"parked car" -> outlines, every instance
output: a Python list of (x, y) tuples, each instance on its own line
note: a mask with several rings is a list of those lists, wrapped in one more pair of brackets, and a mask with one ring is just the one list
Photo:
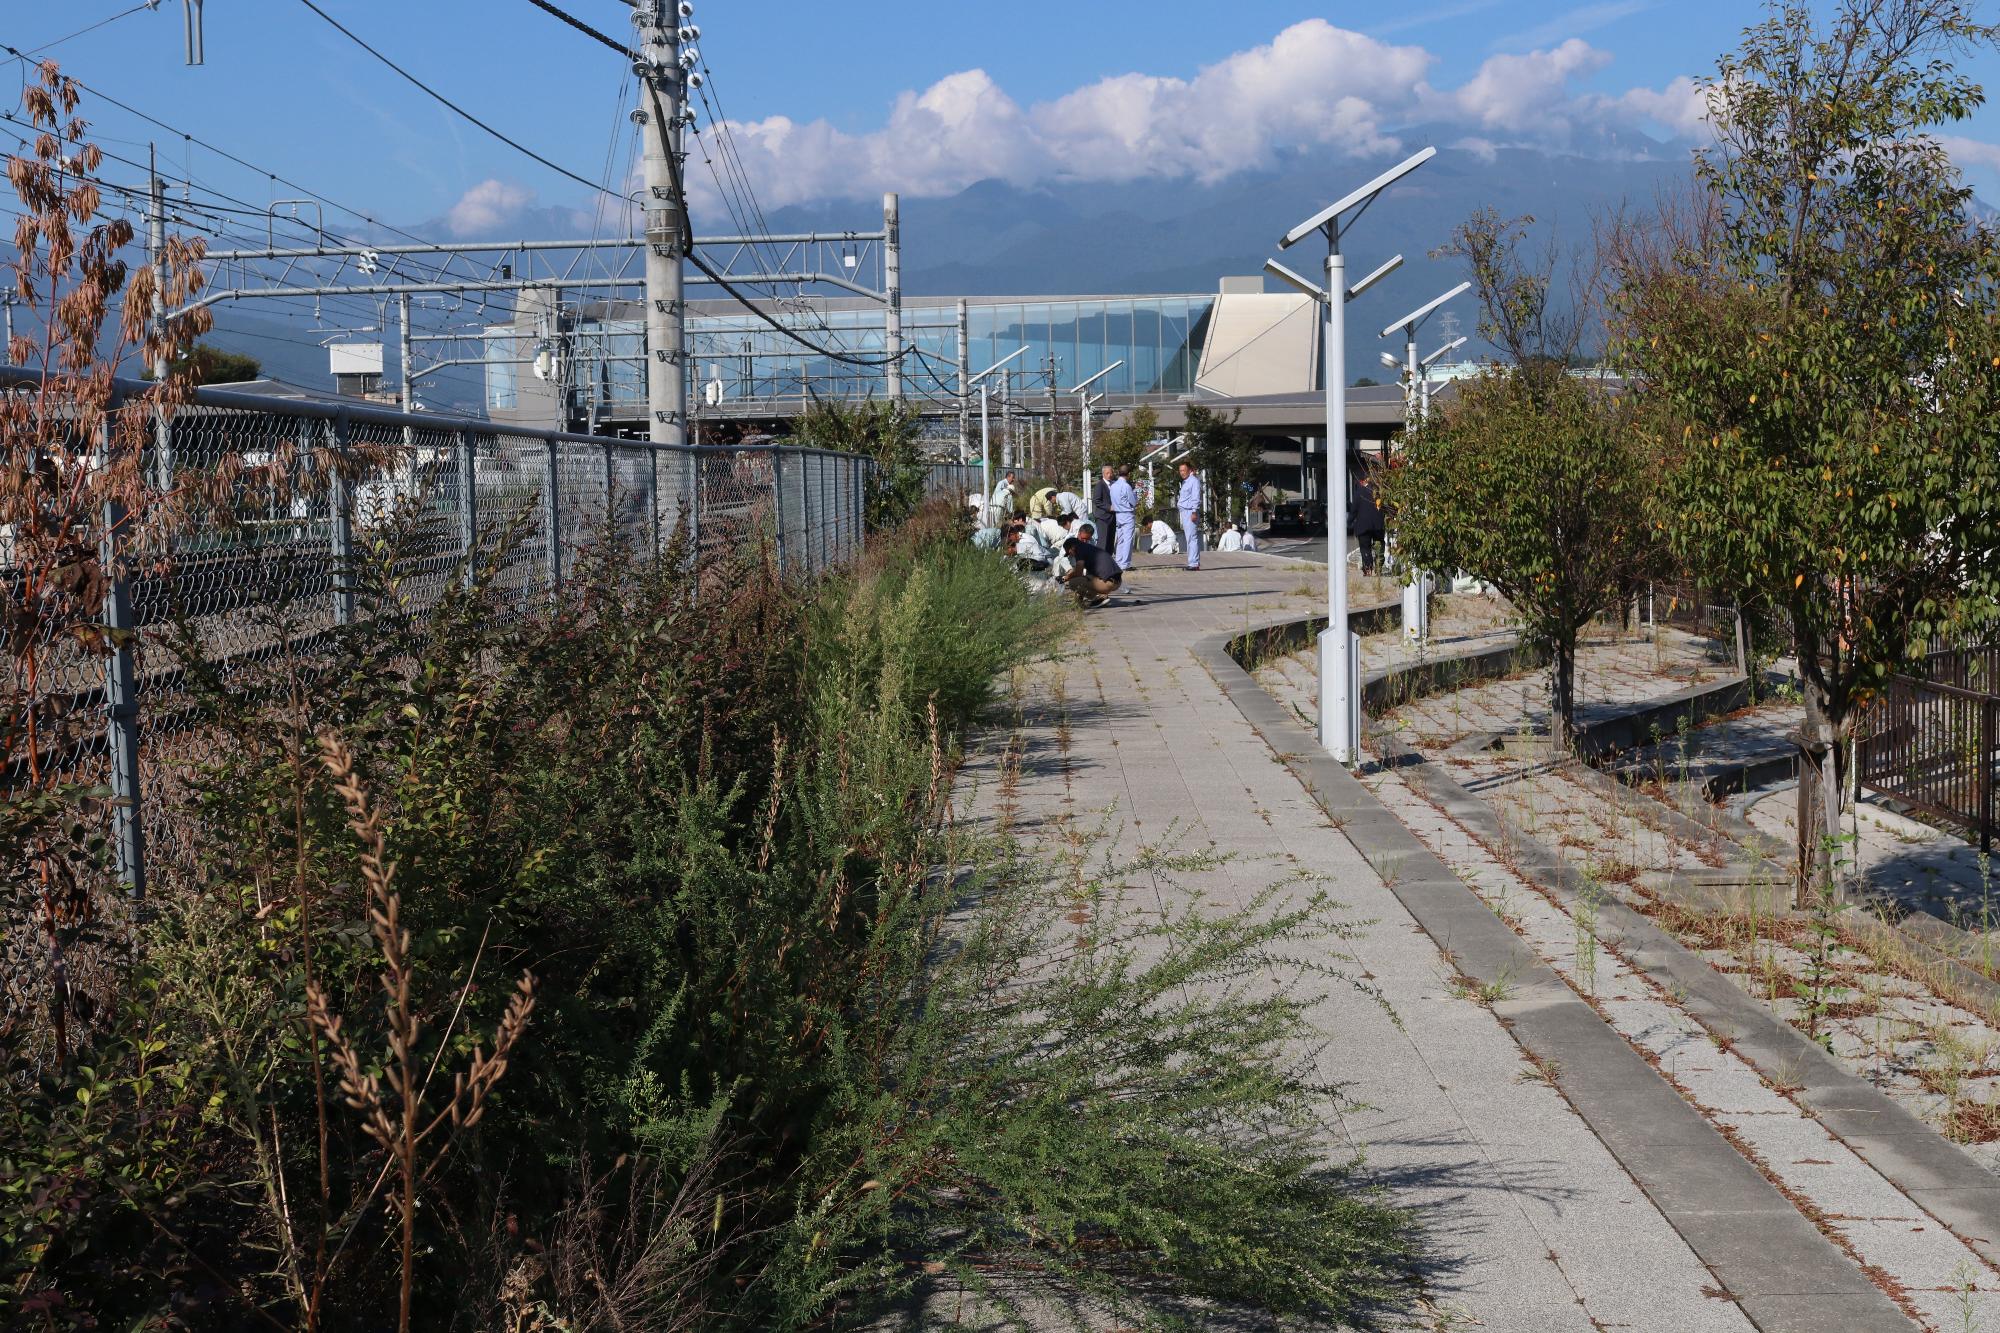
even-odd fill
[(1309, 532), (1323, 529), (1326, 522), (1325, 508), (1321, 502), (1306, 500), (1287, 500), (1279, 503), (1274, 509), (1271, 524), (1271, 531), (1286, 531)]

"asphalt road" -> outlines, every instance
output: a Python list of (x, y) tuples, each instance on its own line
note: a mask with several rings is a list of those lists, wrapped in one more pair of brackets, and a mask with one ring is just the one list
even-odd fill
[[(1297, 534), (1267, 535), (1260, 533), (1258, 539), (1260, 552), (1302, 560), (1325, 563), (1328, 540), (1324, 534), (1310, 536)], [(1350, 536), (1347, 548), (1352, 555), (1359, 544)]]

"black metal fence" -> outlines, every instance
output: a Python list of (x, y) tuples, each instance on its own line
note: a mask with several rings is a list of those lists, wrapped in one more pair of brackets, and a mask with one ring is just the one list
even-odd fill
[(1859, 783), (1869, 789), (1966, 830), (1989, 853), (2000, 824), (2000, 747), (2000, 692), (1965, 687), (1964, 681), (1995, 681), (1989, 671), (1997, 650), (1989, 649), (1953, 650), (1930, 655), (1919, 666), (1924, 676), (1895, 676), (1870, 707), (1859, 750)]

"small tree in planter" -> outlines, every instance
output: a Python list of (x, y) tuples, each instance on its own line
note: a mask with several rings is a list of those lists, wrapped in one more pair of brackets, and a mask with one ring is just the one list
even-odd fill
[(1649, 519), (1650, 472), (1630, 404), (1616, 399), (1603, 385), (1557, 372), (1544, 374), (1518, 367), (1495, 370), (1462, 382), (1457, 401), (1407, 438), (1401, 454), (1383, 474), (1381, 486), (1403, 558), (1421, 569), (1461, 569), (1497, 587), (1521, 617), (1525, 643), (1550, 655), (1550, 733), (1561, 748), (1574, 744), (1575, 658), (1579, 633), (1593, 618), (1618, 604), (1625, 588), (1648, 570), (1655, 552)]
[(1649, 571), (1656, 552), (1649, 521), (1653, 471), (1633, 405), (1602, 382), (1576, 377), (1566, 371), (1588, 326), (1593, 269), (1578, 261), (1570, 270), (1577, 289), (1559, 311), (1551, 305), (1559, 258), (1553, 248), (1534, 258), (1521, 254), (1524, 219), (1508, 222), (1485, 210), (1464, 223), (1444, 252), (1467, 259), (1482, 306), (1481, 333), (1509, 354), (1510, 361), (1462, 383), (1456, 401), (1409, 435), (1380, 483), (1402, 558), (1416, 569), (1462, 569), (1499, 589), (1522, 618), (1524, 641), (1550, 656), (1550, 734), (1563, 749), (1574, 743), (1576, 645), (1583, 626), (1618, 603), (1631, 583)]
[(1681, 424), (1665, 490), (1663, 530), (1675, 554), (1719, 585), (1760, 588), (1792, 644), (1805, 695), (1798, 819), (1798, 893), (1802, 904), (1830, 882), (1856, 730), (1871, 695), (1935, 633), (1967, 617), (1991, 613), (2000, 580), (2000, 461), (1991, 430), (2000, 401), (2000, 340), (1992, 295), (2000, 264), (1992, 233), (1967, 222), (1967, 191), (1932, 130), (1972, 114), (1984, 94), (1947, 62), (1952, 54), (1993, 45), (2000, 29), (1972, 21), (1972, 6), (1957, 0), (1847, 0), (1824, 32), (1804, 5), (1789, 4), (1747, 35), (1709, 84), (1717, 147), (1696, 159), (1715, 217), (1699, 239), (1624, 273), (1625, 344), (1630, 365)]

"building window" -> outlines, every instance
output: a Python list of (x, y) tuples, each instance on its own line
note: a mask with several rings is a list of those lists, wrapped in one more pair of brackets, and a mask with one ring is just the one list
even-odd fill
[(487, 407), (489, 411), (505, 411), (518, 409), (518, 338), (495, 330), (488, 330), (485, 346), (486, 365), (485, 370)]

